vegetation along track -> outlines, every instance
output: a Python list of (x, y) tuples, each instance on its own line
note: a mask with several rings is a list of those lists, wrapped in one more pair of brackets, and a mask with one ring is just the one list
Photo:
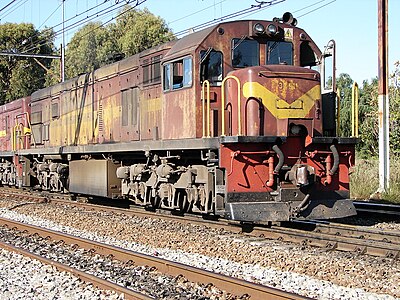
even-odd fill
[(365, 254), (396, 259), (400, 259), (400, 233), (398, 232), (367, 229), (360, 228), (359, 226), (347, 225), (335, 223), (311, 221), (299, 221), (282, 223), (281, 226), (274, 225), (262, 227), (249, 224), (242, 224), (238, 222), (233, 222), (221, 219), (217, 221), (213, 220), (205, 220), (201, 216), (193, 215), (183, 217), (169, 214), (164, 211), (157, 213), (147, 211), (140, 208), (133, 208), (127, 209), (76, 202), (54, 197), (50, 193), (45, 196), (40, 196), (30, 193), (18, 190), (10, 189), (0, 189), (0, 193), (9, 198), (29, 200), (42, 202), (51, 201), (55, 203), (74, 205), (85, 207), (87, 209), (118, 212), (123, 214), (154, 218), (171, 219), (184, 223), (207, 225), (208, 227), (226, 229), (235, 232), (242, 232), (255, 237), (260, 243), (264, 239), (275, 239), (288, 242), (298, 243), (304, 245), (320, 247), (334, 250), (355, 252), (361, 254)]
[[(230, 298), (253, 299), (305, 299), (305, 298), (292, 293), (285, 292), (275, 289), (207, 271), (178, 263), (173, 262), (156, 257), (146, 255), (101, 243), (46, 229), (6, 219), (0, 218), (0, 226), (11, 228), (30, 235), (37, 235), (44, 237), (52, 243), (59, 242), (74, 245), (87, 250), (91, 253), (113, 258), (120, 261), (132, 263), (136, 265), (153, 267), (162, 273), (177, 277), (183, 277), (191, 281), (206, 284), (211, 284), (216, 287), (238, 296)], [(125, 293), (127, 299), (148, 299), (148, 297), (115, 285), (80, 272), (73, 270), (74, 273), (81, 277), (105, 288)], [(60, 266), (68, 270), (68, 267), (64, 267)]]

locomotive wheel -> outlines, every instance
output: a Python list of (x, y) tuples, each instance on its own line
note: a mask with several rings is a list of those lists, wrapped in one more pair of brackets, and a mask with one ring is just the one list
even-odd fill
[(151, 207), (155, 209), (159, 208), (161, 203), (161, 199), (160, 197), (156, 195), (154, 198), (152, 195), (152, 191), (151, 187), (147, 187), (146, 192), (146, 205), (150, 205)]
[(177, 190), (175, 196), (179, 207), (179, 211), (183, 213), (188, 212), (191, 210), (191, 203), (188, 199), (186, 191), (182, 190)]

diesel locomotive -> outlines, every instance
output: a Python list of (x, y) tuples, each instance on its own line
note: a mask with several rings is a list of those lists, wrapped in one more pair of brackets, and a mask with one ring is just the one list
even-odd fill
[[(233, 220), (253, 222), (338, 218), (356, 214), (349, 196), (349, 172), (354, 163), (356, 139), (336, 136), (335, 42), (331, 40), (322, 52), (305, 31), (297, 27), (296, 21), (289, 12), (282, 16), (271, 21), (247, 20), (224, 22), (166, 43), (58, 84), (35, 92), (31, 95), (0, 107), (0, 178), (3, 185), (37, 188), (45, 191), (70, 193), (74, 195), (103, 197), (115, 202), (123, 198), (146, 207), (219, 215)], [(328, 60), (334, 64), (328, 73)]]

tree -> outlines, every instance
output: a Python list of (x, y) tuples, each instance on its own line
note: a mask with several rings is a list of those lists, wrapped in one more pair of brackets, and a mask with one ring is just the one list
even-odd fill
[(379, 127), (378, 126), (378, 78), (373, 78), (370, 84), (367, 80), (364, 80), (362, 88), (360, 91), (359, 108), (359, 123), (360, 141), (357, 148), (362, 156), (374, 156), (378, 154)]
[(82, 73), (89, 72), (109, 63), (114, 54), (121, 53), (125, 56), (129, 56), (135, 54), (152, 47), (173, 39), (173, 34), (162, 19), (151, 14), (147, 9), (142, 10), (134, 9), (127, 4), (119, 14), (115, 23), (104, 26), (99, 22), (87, 24), (75, 34), (68, 45), (66, 52), (66, 77), (70, 78)]
[[(18, 98), (29, 95), (36, 90), (42, 88), (45, 82), (45, 77), (46, 71), (33, 58), (10, 56), (0, 56), (0, 105)], [(54, 50), (53, 40), (55, 35), (52, 30), (46, 29), (39, 31), (35, 29), (33, 24), (23, 23), (20, 24), (6, 23), (0, 26), (0, 51), (6, 52), (21, 53), (26, 52), (36, 54), (52, 54)], [(47, 69), (51, 63), (51, 59), (47, 59), (37, 58)]]
[(339, 126), (340, 130), (340, 136), (351, 136), (351, 126), (348, 125), (351, 124), (351, 105), (352, 89), (353, 81), (350, 76), (350, 75), (342, 73), (337, 79), (337, 88), (340, 93), (340, 122)]
[(94, 23), (92, 22), (87, 24), (74, 35), (68, 45), (66, 52), (66, 66), (65, 70), (66, 76), (70, 78), (78, 75), (79, 74), (92, 71), (107, 63), (107, 54), (111, 53), (117, 49), (117, 43), (114, 37), (110, 34), (111, 32), (99, 22)]
[(400, 61), (395, 62), (395, 70), (391, 76), (391, 84), (389, 87), (389, 98), (390, 120), (390, 137), (391, 153), (397, 156), (400, 156)]
[(115, 30), (116, 34), (118, 37), (118, 44), (123, 53), (129, 56), (140, 52), (144, 50), (174, 39), (175, 38), (163, 19), (154, 15), (146, 8), (143, 10), (133, 9), (129, 6), (125, 6), (117, 19)]

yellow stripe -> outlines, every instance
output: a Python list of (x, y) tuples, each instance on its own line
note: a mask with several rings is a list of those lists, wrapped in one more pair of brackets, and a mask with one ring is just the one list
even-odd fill
[(246, 82), (243, 87), (243, 95), (247, 98), (251, 97), (261, 99), (264, 105), (271, 113), (274, 116), (278, 119), (293, 118), (303, 118), (307, 116), (314, 104), (316, 100), (320, 99), (320, 87), (321, 86), (317, 85), (305, 93), (299, 98), (289, 105), (285, 100), (281, 99), (275, 94), (259, 83), (257, 82)]

